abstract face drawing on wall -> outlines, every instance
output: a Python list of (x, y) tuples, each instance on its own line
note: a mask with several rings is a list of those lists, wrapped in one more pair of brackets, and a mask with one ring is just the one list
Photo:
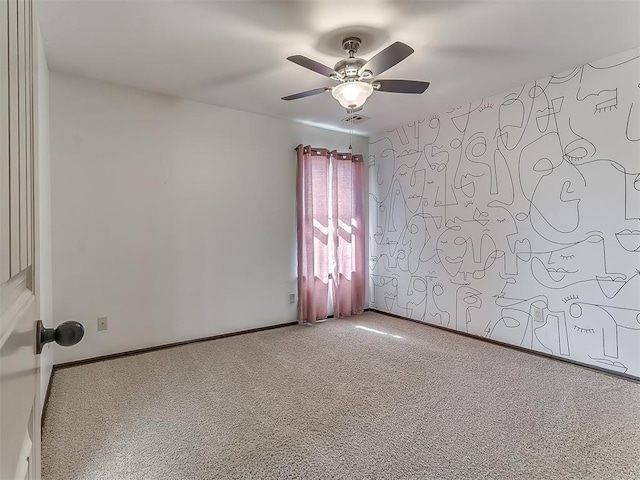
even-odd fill
[(523, 95), (528, 86), (524, 86), (505, 95), (500, 103), (498, 111), (498, 123), (500, 146), (508, 151), (514, 150), (520, 143), (526, 130), (527, 121), (530, 115), (531, 107), (531, 102)]
[(404, 282), (398, 286), (398, 295), (396, 301), (397, 305), (401, 308), (405, 308), (408, 316), (420, 320), (424, 320), (427, 304), (427, 293), (428, 287), (426, 278), (419, 276), (412, 276), (410, 277), (403, 277)]
[(375, 143), (370, 147), (372, 155), (370, 169), (370, 173), (374, 174), (371, 181), (375, 182), (376, 189), (370, 189), (370, 194), (375, 195), (378, 201), (383, 202), (389, 193), (393, 179), (393, 175), (396, 165), (394, 148), (389, 138), (386, 137)]
[(494, 195), (496, 200), (500, 192), (499, 183), (510, 180), (503, 175), (498, 178), (498, 171), (501, 154), (498, 149), (498, 130), (486, 131), (486, 125), (497, 125), (499, 113), (499, 106), (490, 101), (483, 100), (474, 105), (470, 105), (471, 110), (468, 114), (459, 165), (455, 175), (454, 184), (467, 198), (473, 198), (477, 192), (482, 195)]
[(390, 276), (378, 275), (371, 275), (373, 297), (371, 300), (372, 305), (376, 308), (384, 308), (391, 310), (397, 296), (398, 288), (398, 280)]
[(456, 329), (468, 333), (481, 333), (485, 325), (479, 325), (477, 319), (473, 318), (472, 309), (480, 309), (482, 306), (481, 292), (471, 287), (462, 285), (456, 290)]
[(538, 138), (523, 148), (520, 157), (518, 172), (518, 176), (523, 194), (531, 204), (529, 215), (533, 227), (540, 236), (554, 243), (567, 243), (576, 237), (566, 237), (578, 229), (580, 218), (580, 199), (585, 186), (585, 181), (578, 170), (563, 159), (558, 133), (550, 132)]
[(440, 325), (449, 327), (451, 322), (451, 315), (443, 303), (446, 293), (444, 284), (435, 280), (435, 277), (428, 277), (428, 308), (427, 313), (434, 322)]
[(640, 94), (636, 76), (640, 65), (640, 56), (624, 61), (606, 60), (591, 63), (583, 66), (580, 78), (580, 85), (575, 97), (591, 115), (572, 115), (571, 123), (576, 132), (592, 143), (596, 150), (592, 155), (592, 159), (613, 161), (623, 167), (628, 174), (640, 174), (640, 164), (637, 160), (640, 136), (637, 105)]
[(461, 277), (457, 281), (467, 282), (472, 278), (479, 279), (484, 277), (488, 269), (492, 267), (497, 260), (502, 257), (503, 252), (499, 252), (490, 231), (485, 226), (486, 224), (475, 221), (465, 221), (457, 218), (447, 223), (447, 227), (438, 238), (436, 244), (436, 255), (451, 278)]
[(593, 235), (583, 241), (560, 249), (540, 254), (534, 253), (531, 262), (531, 268), (533, 276), (542, 286), (552, 289), (560, 289), (577, 283), (591, 281), (596, 282), (600, 279), (611, 278), (625, 280), (627, 276), (619, 272), (607, 272), (606, 267), (604, 241), (600, 235)]
[(418, 149), (423, 149), (425, 146), (434, 145), (440, 135), (441, 125), (439, 116), (434, 115), (431, 117), (418, 122), (418, 132), (419, 140)]
[(590, 63), (581, 68), (580, 83), (576, 96), (579, 106), (578, 114), (572, 114), (569, 119), (570, 129), (574, 135), (583, 139), (581, 143), (585, 147), (576, 147), (571, 144), (567, 145), (565, 154), (570, 161), (577, 164), (592, 161), (608, 161), (621, 173), (627, 195), (626, 210), (626, 219), (640, 219), (640, 121), (639, 103), (640, 98), (640, 85), (637, 78), (637, 73), (640, 68), (640, 55), (630, 59), (623, 60), (616, 58)]
[(458, 204), (457, 196), (453, 188), (452, 181), (460, 157), (461, 139), (463, 134), (449, 116), (444, 116), (433, 115), (421, 130), (429, 133), (423, 149), (429, 167), (427, 171), (427, 190), (428, 212), (433, 215), (446, 217), (446, 207)]
[(396, 171), (395, 177), (400, 185), (407, 211), (411, 214), (417, 214), (420, 210), (425, 189), (427, 175), (428, 165), (422, 152), (417, 152), (406, 153), (398, 157), (399, 165)]
[(425, 219), (422, 215), (418, 214), (411, 217), (408, 224), (403, 231), (398, 243), (396, 255), (399, 269), (406, 272), (416, 273), (422, 261), (426, 260), (425, 255), (430, 255), (426, 248), (427, 243), (429, 239), (429, 234)]
[[(618, 330), (614, 318), (599, 306), (576, 303), (571, 304), (567, 318), (567, 329), (570, 345), (580, 345), (582, 350), (591, 358), (595, 360), (604, 360), (608, 358), (612, 366), (619, 357), (618, 344)], [(625, 368), (623, 364), (618, 362), (618, 366)]]
[(492, 232), (492, 237), (495, 242), (498, 252), (504, 254), (503, 259), (504, 265), (502, 271), (505, 275), (516, 275), (518, 272), (518, 260), (529, 261), (531, 256), (531, 244), (529, 239), (520, 234), (515, 218), (507, 208), (496, 202), (490, 202), (488, 213), (489, 221), (487, 225), (488, 229)]
[(432, 114), (374, 138), (370, 151), (376, 163), (371, 170), (371, 272), (374, 306), (381, 310), (624, 373), (640, 378), (640, 81), (640, 48), (590, 64), (440, 113)]

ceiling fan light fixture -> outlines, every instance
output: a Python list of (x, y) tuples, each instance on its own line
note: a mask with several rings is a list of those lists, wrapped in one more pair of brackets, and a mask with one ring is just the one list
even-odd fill
[(333, 97), (346, 109), (353, 109), (361, 107), (374, 90), (371, 84), (360, 81), (352, 81), (343, 83), (332, 88), (331, 92)]

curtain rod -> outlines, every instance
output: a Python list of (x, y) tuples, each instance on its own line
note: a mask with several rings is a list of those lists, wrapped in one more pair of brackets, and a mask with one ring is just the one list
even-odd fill
[[(361, 154), (345, 153), (341, 153), (336, 151), (338, 159), (339, 160), (345, 160), (344, 156), (351, 155), (351, 161), (360, 162), (364, 162), (364, 156)], [(314, 148), (316, 149), (311, 148), (311, 150), (327, 150), (328, 154), (329, 153), (333, 152), (326, 149), (318, 148)], [(298, 151), (298, 147), (297, 147), (293, 149), (296, 153)]]
[[(316, 147), (315, 149), (313, 148), (310, 149), (313, 150), (327, 150), (328, 152), (332, 152), (332, 150), (330, 150), (323, 148), (318, 148)], [(337, 149), (336, 152), (341, 155), (346, 155), (348, 154), (346, 153), (337, 152)], [(296, 147), (292, 150), (296, 152), (297, 152), (299, 147)], [(356, 156), (354, 155), (362, 155), (360, 154), (354, 154), (350, 152), (349, 154)]]

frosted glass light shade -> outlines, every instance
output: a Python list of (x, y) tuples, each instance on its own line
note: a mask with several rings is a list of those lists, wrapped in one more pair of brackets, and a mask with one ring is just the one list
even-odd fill
[(369, 83), (358, 81), (353, 81), (340, 84), (333, 88), (331, 92), (333, 97), (345, 108), (350, 109), (360, 108), (365, 102), (368, 97), (373, 93), (373, 87)]

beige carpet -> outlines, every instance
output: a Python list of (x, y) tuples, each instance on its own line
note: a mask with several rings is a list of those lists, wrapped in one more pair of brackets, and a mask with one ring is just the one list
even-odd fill
[(287, 478), (324, 479), (640, 479), (640, 385), (578, 366), (544, 358), (421, 325), (372, 313), (348, 320), (333, 320), (312, 327), (294, 326), (169, 349), (135, 356), (59, 370), (55, 374), (43, 436), (43, 476), (44, 480)]

